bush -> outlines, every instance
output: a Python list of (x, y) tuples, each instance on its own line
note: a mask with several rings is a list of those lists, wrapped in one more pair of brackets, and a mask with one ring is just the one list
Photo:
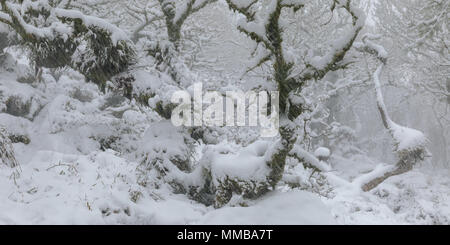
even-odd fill
[(23, 45), (27, 46), (32, 52), (32, 59), (36, 67), (54, 68), (69, 67), (81, 73), (89, 80), (104, 88), (106, 82), (113, 76), (126, 70), (134, 61), (135, 52), (125, 33), (115, 26), (101, 19), (83, 14), (74, 10), (67, 10), (52, 6), (52, 1), (41, 1), (31, 5), (19, 4), (1, 1), (2, 5), (0, 12), (7, 14), (8, 18), (0, 16), (0, 21), (9, 25), (19, 36)]

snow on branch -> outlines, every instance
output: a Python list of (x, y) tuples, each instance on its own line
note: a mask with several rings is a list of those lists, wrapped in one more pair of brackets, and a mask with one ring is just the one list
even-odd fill
[(78, 11), (74, 10), (70, 10), (55, 8), (53, 10), (56, 16), (62, 19), (78, 19), (82, 21), (85, 26), (89, 27), (94, 26), (92, 27), (97, 27), (107, 31), (111, 34), (111, 38), (114, 44), (117, 45), (119, 41), (129, 41), (129, 39), (125, 32), (116, 26), (100, 18), (92, 16), (88, 16)]
[(316, 170), (326, 172), (331, 170), (331, 167), (322, 161), (318, 159), (312, 154), (303, 149), (299, 146), (295, 145), (291, 151), (289, 152), (290, 156), (292, 156), (296, 158), (301, 162), (303, 162), (305, 166), (316, 169)]
[(11, 25), (12, 21), (12, 19), (8, 14), (1, 12), (0, 13), (0, 22), (7, 23), (5, 24)]
[[(247, 1), (239, 2), (236, 0), (227, 0), (229, 8), (244, 16), (238, 23), (238, 30), (263, 47), (265, 52), (260, 53), (254, 66), (247, 70), (252, 70), (260, 66), (269, 61), (273, 61), (274, 80), (276, 81), (280, 95), (280, 112), (290, 114), (289, 118), (296, 118), (301, 110), (296, 110), (297, 107), (288, 107), (288, 101), (289, 93), (294, 90), (297, 85), (294, 79), (290, 77), (291, 71), (294, 63), (287, 60), (284, 55), (283, 46), (283, 29), (280, 23), (283, 8), (292, 8), (295, 12), (304, 6), (303, 1), (298, 1), (274, 0), (269, 2), (269, 4), (264, 4), (260, 1)], [(287, 108), (293, 108), (288, 113)]]
[(22, 39), (25, 44), (31, 49), (36, 67), (56, 68), (68, 66), (82, 73), (88, 79), (100, 85), (104, 85), (106, 81), (115, 75), (123, 71), (133, 62), (134, 50), (125, 32), (116, 26), (102, 19), (84, 14), (78, 11), (59, 8), (54, 2), (46, 0), (34, 1), (27, 0), (17, 3), (0, 0), (1, 7), (0, 12), (0, 20), (10, 26)]
[[(152, 24), (153, 24), (157, 21), (164, 19), (164, 17), (161, 13), (154, 11), (155, 7), (156, 7), (157, 3), (152, 5), (146, 3), (144, 6), (142, 6), (126, 5), (127, 11), (128, 14), (132, 17), (136, 19), (141, 22), (139, 25), (132, 30), (132, 35), (131, 39), (135, 44), (139, 39), (140, 38), (146, 36), (140, 33), (148, 26)], [(138, 5), (138, 2), (134, 3)]]
[(304, 81), (312, 79), (320, 80), (322, 78), (330, 71), (338, 70), (346, 67), (346, 64), (341, 64), (346, 54), (351, 48), (359, 33), (365, 24), (365, 15), (361, 9), (355, 7), (351, 4), (351, 0), (341, 1), (343, 0), (334, 0), (334, 4), (332, 9), (337, 8), (345, 9), (352, 17), (352, 28), (339, 39), (334, 41), (330, 51), (325, 55), (321, 57), (315, 57), (306, 64), (307, 70), (295, 78), (299, 81)]
[(371, 40), (379, 39), (381, 37), (377, 35), (367, 34), (365, 35), (364, 35), (362, 39), (362, 43), (360, 42), (356, 42), (354, 43), (355, 49), (361, 52), (366, 52), (373, 55), (379, 59), (385, 65), (388, 57), (388, 54), (384, 47), (373, 42)]
[[(229, 8), (245, 16), (245, 18), (239, 20), (238, 26), (238, 30), (245, 34), (257, 43), (261, 44), (273, 54), (279, 51), (279, 38), (274, 38), (274, 35), (280, 34), (282, 30), (279, 26), (279, 19), (282, 8), (292, 8), (297, 11), (304, 6), (303, 0), (273, 0), (267, 5), (258, 4), (259, 0), (249, 0), (245, 1), (233, 0), (227, 0)], [(257, 7), (259, 11), (255, 11)]]
[[(301, 0), (275, 0), (266, 5), (259, 4), (259, 1), (249, 1), (227, 0), (229, 8), (245, 16), (239, 21), (237, 29), (259, 44), (261, 44), (270, 52), (260, 58), (256, 66), (248, 70), (251, 70), (270, 60), (284, 60), (283, 53), (281, 46), (282, 40), (281, 34), (282, 30), (279, 24), (280, 13), (283, 8), (292, 8), (295, 12), (304, 7), (305, 2)], [(346, 54), (351, 48), (358, 35), (365, 23), (365, 16), (362, 10), (353, 6), (350, 0), (335, 0), (333, 8), (340, 8), (346, 10), (352, 18), (352, 26), (349, 31), (333, 43), (330, 51), (325, 55), (309, 61), (306, 65), (307, 69), (300, 74), (296, 75), (288, 74), (284, 82), (289, 84), (289, 86), (294, 88), (303, 82), (312, 79), (318, 80), (324, 77), (328, 72), (344, 68), (349, 64), (341, 64)], [(286, 66), (282, 66), (283, 69), (289, 71), (291, 66), (285, 61)]]
[(28, 34), (43, 38), (48, 38), (53, 39), (56, 35), (67, 34), (70, 30), (70, 26), (62, 27), (59, 22), (53, 22), (49, 27), (38, 27), (25, 21), (23, 17), (32, 12), (45, 13), (44, 15), (51, 20), (53, 16), (60, 20), (80, 20), (86, 27), (97, 27), (107, 31), (111, 34), (111, 38), (116, 46), (119, 41), (127, 41), (129, 40), (125, 32), (116, 26), (100, 18), (89, 16), (75, 10), (68, 10), (50, 6), (47, 1), (38, 1), (34, 2), (28, 1), (24, 1), (21, 5), (1, 0), (2, 8), (0, 18), (8, 21), (17, 26), (18, 24)]
[(359, 184), (365, 192), (374, 188), (391, 176), (399, 175), (411, 170), (416, 163), (424, 159), (428, 152), (426, 148), (427, 139), (423, 133), (417, 130), (399, 125), (392, 120), (389, 115), (384, 101), (380, 76), (388, 58), (388, 54), (383, 47), (367, 40), (369, 38), (375, 39), (374, 37), (367, 34), (363, 41), (364, 45), (360, 45), (358, 50), (367, 52), (374, 55), (382, 62), (372, 76), (375, 87), (377, 105), (384, 126), (392, 137), (394, 144), (394, 150), (399, 159), (395, 166), (379, 167), (370, 173), (359, 178)]
[(303, 0), (284, 0), (281, 2), (282, 6), (286, 7), (293, 8), (294, 11), (298, 11), (300, 9), (305, 5), (305, 1)]
[(426, 138), (423, 133), (417, 130), (401, 126), (392, 121), (388, 114), (381, 89), (380, 76), (382, 70), (384, 65), (382, 63), (377, 69), (374, 74), (373, 78), (375, 86), (377, 102), (378, 109), (381, 115), (384, 127), (388, 129), (394, 141), (397, 153), (398, 152), (419, 149), (425, 147), (426, 142)]
[(381, 74), (388, 58), (388, 54), (384, 47), (369, 40), (378, 39), (381, 37), (369, 34), (366, 34), (362, 39), (363, 43), (356, 43), (357, 50), (369, 53), (373, 55), (382, 62), (374, 73), (373, 76), (373, 81), (375, 86), (377, 105), (384, 126), (389, 132), (393, 138), (397, 152), (407, 150), (411, 150), (423, 148), (426, 142), (426, 138), (423, 133), (417, 130), (401, 126), (392, 121), (387, 111), (386, 105), (385, 105), (382, 91), (382, 87), (380, 79)]

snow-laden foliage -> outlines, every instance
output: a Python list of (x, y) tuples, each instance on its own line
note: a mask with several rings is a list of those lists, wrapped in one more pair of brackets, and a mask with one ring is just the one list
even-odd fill
[(114, 75), (123, 71), (132, 63), (134, 51), (128, 42), (128, 38), (122, 30), (102, 19), (85, 15), (78, 11), (64, 9), (52, 1), (23, 1), (19, 3), (3, 0), (1, 4), (1, 12), (0, 21), (7, 24), (20, 36), (21, 40), (31, 49), (36, 67), (56, 68), (71, 67), (85, 75), (87, 79), (92, 81), (102, 86)]
[[(447, 163), (448, 143), (448, 90), (446, 82), (448, 43), (445, 14), (448, 8), (446, 1), (387, 1), (375, 3), (353, 0), (167, 0), (76, 0), (0, 0), (0, 187), (0, 211), (0, 224), (448, 224), (450, 220), (448, 170), (437, 163)], [(280, 92), (280, 135), (269, 138), (259, 137), (260, 127), (249, 126), (239, 127), (215, 126), (175, 127), (170, 120), (177, 104), (171, 100), (175, 91), (184, 90), (193, 97), (196, 83), (203, 83), (202, 97), (212, 90), (223, 96), (229, 91)]]

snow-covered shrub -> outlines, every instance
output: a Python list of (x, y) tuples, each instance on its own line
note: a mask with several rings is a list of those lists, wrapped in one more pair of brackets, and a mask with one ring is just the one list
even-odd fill
[(9, 25), (20, 37), (22, 42), (31, 50), (33, 55), (32, 59), (37, 67), (56, 68), (69, 66), (83, 74), (88, 79), (102, 86), (114, 75), (126, 70), (133, 61), (134, 51), (125, 33), (115, 26), (102, 19), (85, 15), (78, 11), (59, 8), (51, 1), (42, 0), (38, 1), (26, 1), (19, 3), (5, 1), (1, 1), (0, 21)]
[[(107, 105), (108, 99), (111, 95), (110, 93), (103, 94), (96, 85), (91, 83), (84, 83), (82, 75), (75, 71), (69, 69), (61, 72), (58, 80), (56, 80), (45, 71), (43, 75), (46, 86), (39, 86), (36, 88), (26, 88), (36, 96), (44, 92), (47, 96), (42, 103), (42, 107), (37, 115), (33, 118), (33, 122), (40, 125), (36, 129), (39, 133), (39, 140), (35, 142), (40, 142), (48, 147), (58, 149), (62, 146), (65, 152), (87, 153), (94, 149), (100, 149), (104, 150), (111, 149), (122, 152), (133, 151), (134, 144), (130, 144), (133, 140), (137, 141), (136, 137), (141, 133), (141, 124), (131, 123), (131, 116), (124, 118), (123, 114), (130, 114), (126, 111), (140, 111), (137, 107), (124, 102), (117, 105)], [(29, 85), (22, 84), (15, 82), (16, 86), (24, 87)], [(34, 139), (32, 134), (30, 139), (33, 144)], [(65, 144), (56, 143), (61, 141)], [(22, 134), (26, 135), (26, 131)], [(24, 89), (23, 92), (28, 91)]]
[(245, 147), (244, 147), (225, 142), (215, 145), (208, 146), (204, 151), (200, 163), (203, 169), (203, 178), (209, 181), (205, 181), (214, 197), (214, 206), (217, 208), (224, 206), (232, 199), (234, 195), (240, 196), (246, 199), (256, 199), (274, 189), (281, 177), (273, 166), (279, 159), (279, 152), (277, 147), (270, 148), (272, 142), (259, 140)]
[(309, 167), (304, 167), (308, 165), (306, 165), (297, 158), (293, 157), (288, 157), (287, 160), (284, 174), (281, 183), (286, 184), (291, 188), (296, 188), (316, 193), (322, 196), (329, 197), (332, 190), (332, 186), (328, 182), (327, 178), (321, 171), (317, 171), (317, 169)]
[(133, 69), (131, 70), (120, 74), (113, 78), (112, 90), (119, 92), (129, 99), (133, 100), (142, 105), (150, 108), (159, 114), (163, 118), (170, 119), (172, 115), (172, 110), (177, 106), (171, 102), (171, 97), (174, 92), (182, 89), (168, 74), (158, 71), (148, 71), (140, 69)]
[(191, 170), (190, 156), (192, 151), (185, 142), (188, 140), (183, 133), (181, 128), (175, 128), (170, 121), (164, 121), (160, 122), (154, 123), (145, 131), (145, 135), (143, 136), (139, 152), (141, 152), (143, 159), (142, 163), (149, 167), (155, 167), (162, 176), (173, 174), (179, 170), (185, 172), (190, 172)]
[(177, 61), (176, 50), (172, 43), (162, 42), (157, 42), (155, 43), (151, 43), (147, 50), (147, 54), (151, 56), (155, 59), (155, 64), (157, 69), (162, 72), (165, 72), (170, 75), (172, 79), (176, 81), (179, 80), (179, 75), (176, 69), (175, 64)]
[(0, 113), (0, 125), (1, 125), (7, 129), (8, 129), (8, 136), (12, 143), (18, 143), (29, 144), (31, 141), (29, 134), (29, 129), (31, 122), (31, 121), (25, 118), (19, 117), (14, 116), (6, 113)]
[(208, 175), (202, 166), (194, 166), (192, 160), (195, 153), (195, 143), (190, 136), (186, 129), (174, 127), (170, 121), (163, 120), (163, 121), (153, 123), (145, 132), (139, 143), (136, 153), (137, 160), (141, 163), (138, 169), (141, 173), (140, 175), (142, 185), (147, 186), (149, 182), (158, 188), (162, 185), (167, 184), (171, 187), (173, 192), (185, 194), (202, 203), (210, 205), (212, 199), (208, 193), (211, 189), (207, 187), (208, 183)]
[(31, 103), (28, 101), (23, 102), (20, 97), (16, 96), (12, 96), (8, 98), (5, 103), (6, 107), (6, 113), (16, 116), (25, 116), (29, 114), (30, 110)]
[(255, 199), (274, 189), (281, 176), (274, 172), (272, 164), (277, 161), (279, 152), (269, 147), (273, 143), (269, 141), (257, 141), (245, 147), (224, 141), (216, 145), (206, 145), (197, 164), (191, 160), (195, 159), (195, 144), (187, 131), (181, 128), (175, 128), (167, 120), (159, 123), (152, 124), (147, 130), (140, 144), (138, 155), (141, 160), (141, 166), (147, 169), (146, 175), (152, 175), (156, 170), (156, 177), (163, 180), (163, 183), (168, 183), (176, 193), (182, 193), (197, 201), (206, 205), (213, 205), (217, 208), (224, 206), (236, 195), (248, 200)]
[(44, 104), (46, 100), (41, 93), (37, 91), (32, 87), (28, 84), (24, 84), (13, 81), (14, 77), (12, 76), (4, 76), (2, 80), (0, 77), (0, 111), (14, 116), (27, 118), (28, 119), (33, 119), (37, 114), (40, 110)]
[(424, 160), (429, 153), (426, 147), (427, 143), (427, 139), (423, 133), (419, 131), (414, 129), (401, 126), (391, 122), (390, 129), (392, 135), (394, 139), (394, 150), (398, 157), (397, 166), (402, 169), (406, 169), (410, 170), (415, 165), (419, 162)]
[[(220, 144), (207, 149), (202, 159), (203, 162), (208, 169), (213, 181), (213, 185), (215, 189), (215, 207), (221, 207), (230, 201), (233, 195), (241, 195), (245, 198), (253, 198), (258, 197), (268, 191), (269, 184), (267, 180), (270, 170), (265, 163), (264, 156), (267, 150), (268, 146), (267, 142), (256, 142), (248, 147), (234, 149), (226, 144)], [(237, 149), (241, 150), (236, 152)]]

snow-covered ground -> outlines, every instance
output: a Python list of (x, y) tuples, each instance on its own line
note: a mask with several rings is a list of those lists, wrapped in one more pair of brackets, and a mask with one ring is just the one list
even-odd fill
[[(13, 116), (6, 113), (0, 113), (0, 123), (12, 133), (27, 135), (31, 141), (28, 145), (21, 143), (14, 144), (15, 152), (21, 168), (12, 169), (6, 166), (0, 166), (0, 224), (450, 224), (450, 171), (434, 170), (425, 164), (408, 173), (390, 178), (370, 192), (362, 192), (357, 184), (359, 176), (372, 170), (380, 163), (366, 157), (348, 159), (335, 156), (330, 157), (332, 169), (325, 174), (330, 184), (330, 191), (326, 198), (310, 192), (288, 188), (282, 185), (276, 190), (257, 200), (249, 201), (242, 207), (240, 197), (235, 197), (224, 208), (216, 209), (195, 202), (180, 194), (174, 194), (164, 184), (156, 188), (143, 180), (139, 162), (133, 152), (138, 149), (139, 137), (143, 135), (150, 122), (156, 120), (154, 113), (125, 103), (112, 104), (110, 95), (102, 95), (96, 87), (79, 79), (76, 73), (65, 72), (57, 79), (44, 75), (47, 85), (39, 84), (35, 86), (17, 82), (16, 74), (4, 71), (0, 77), (0, 89), (5, 97), (16, 95), (26, 101), (31, 101), (30, 111), (38, 115)], [(97, 139), (118, 132), (122, 137), (114, 146), (123, 149), (123, 153), (108, 149), (102, 151)], [(233, 155), (234, 165), (249, 157), (244, 154)], [(34, 117), (30, 121), (24, 117)]]
[[(0, 167), (0, 211), (0, 224), (450, 224), (450, 181), (448, 177), (449, 172), (428, 171), (421, 168), (397, 177), (392, 177), (371, 192), (366, 193), (346, 185), (339, 186), (333, 191), (334, 195), (328, 198), (304, 191), (294, 190), (276, 190), (260, 199), (249, 203), (249, 207), (229, 206), (218, 209), (202, 205), (188, 199), (183, 195), (171, 194), (170, 190), (145, 188), (139, 184), (136, 175), (137, 163), (128, 161), (112, 150), (96, 151), (86, 155), (65, 154), (52, 151), (39, 150), (34, 153), (30, 161), (22, 164), (20, 176), (15, 176), (15, 171), (5, 166)], [(20, 154), (22, 146), (18, 146), (16, 151)]]
[(249, 207), (227, 207), (216, 210), (210, 207), (206, 207), (189, 200), (183, 195), (175, 195), (164, 189), (154, 190), (144, 188), (138, 185), (135, 175), (136, 164), (116, 156), (115, 152), (110, 151), (102, 152), (95, 152), (86, 156), (65, 154), (46, 151), (41, 151), (36, 153), (31, 162), (22, 166), (21, 178), (11, 178), (12, 170), (5, 168), (1, 168), (0, 188), (1, 203), (0, 224), (300, 224), (335, 224), (329, 210), (316, 195), (302, 191), (294, 191), (286, 193), (276, 191), (255, 202)]

